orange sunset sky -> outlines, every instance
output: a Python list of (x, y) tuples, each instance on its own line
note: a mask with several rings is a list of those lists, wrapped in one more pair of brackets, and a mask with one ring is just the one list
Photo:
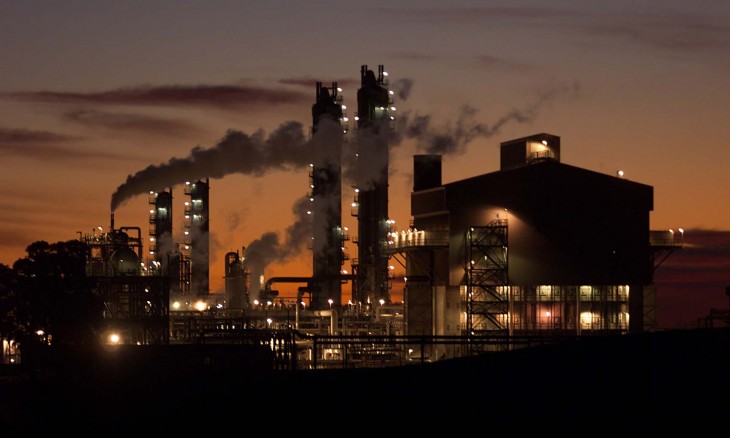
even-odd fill
[[(561, 137), (561, 162), (611, 175), (623, 169), (626, 178), (655, 187), (651, 229), (685, 228), (685, 245), (657, 270), (659, 326), (667, 328), (691, 326), (712, 308), (728, 307), (724, 286), (730, 285), (730, 177), (726, 170), (730, 155), (725, 139), (730, 138), (730, 3), (725, 1), (479, 1), (249, 2), (227, 1), (47, 1), (0, 2), (0, 263), (12, 265), (33, 241), (65, 241), (110, 223), (111, 195), (131, 176), (147, 168), (195, 158), (200, 151), (213, 150), (231, 133), (264, 140), (284, 126), (309, 135), (316, 82), (339, 83), (349, 117), (355, 116), (360, 65), (386, 66), (402, 130), (417, 117), (429, 117), (429, 133), (455, 139), (454, 148), (442, 158), (444, 183), (499, 170), (499, 142), (544, 132)], [(218, 168), (189, 170), (191, 178), (210, 176), (211, 293), (223, 292), (224, 254), (241, 249), (270, 231), (283, 235), (294, 220), (293, 205), (309, 191), (308, 167), (267, 167), (256, 173), (217, 163)], [(405, 138), (391, 148), (389, 210), (397, 226), (408, 228), (413, 154), (424, 153), (429, 141)], [(146, 238), (149, 206), (147, 192), (127, 197), (115, 211), (115, 226), (140, 226)], [(303, 253), (267, 266), (266, 277), (311, 275), (311, 254)], [(356, 224), (349, 213), (353, 189), (343, 186), (343, 222), (355, 234)], [(174, 185), (174, 222), (182, 233), (183, 187)]]

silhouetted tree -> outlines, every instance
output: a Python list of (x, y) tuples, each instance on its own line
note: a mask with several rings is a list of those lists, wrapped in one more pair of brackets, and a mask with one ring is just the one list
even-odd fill
[(15, 311), (17, 302), (13, 286), (14, 272), (8, 265), (0, 264), (0, 339), (16, 339)]
[[(84, 344), (88, 345), (97, 343), (96, 332), (102, 321), (103, 302), (89, 288), (86, 277), (86, 262), (88, 255), (88, 246), (83, 242), (75, 240), (50, 244), (41, 240), (26, 247), (27, 257), (18, 260), (13, 264), (14, 279), (9, 297), (13, 298), (14, 336), (20, 342), (21, 352), (25, 343), (43, 340), (56, 345)], [(41, 337), (37, 336), (40, 330), (45, 334)]]

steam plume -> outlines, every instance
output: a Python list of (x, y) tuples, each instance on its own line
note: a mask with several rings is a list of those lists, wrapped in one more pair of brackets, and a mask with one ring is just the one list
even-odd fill
[(237, 173), (260, 176), (272, 170), (283, 169), (297, 169), (309, 164), (310, 152), (301, 122), (290, 121), (284, 123), (267, 137), (262, 129), (250, 135), (234, 130), (229, 130), (215, 146), (209, 149), (204, 149), (199, 146), (194, 147), (186, 158), (171, 158), (167, 163), (155, 166), (151, 165), (133, 175), (129, 175), (124, 183), (120, 185), (112, 195), (111, 210), (115, 211), (120, 205), (132, 197), (153, 190), (159, 190), (189, 181), (205, 178), (221, 178), (229, 174)]
[(258, 280), (264, 272), (265, 267), (274, 261), (285, 262), (291, 257), (297, 254), (306, 247), (306, 242), (311, 239), (312, 231), (312, 225), (309, 219), (309, 210), (311, 201), (307, 196), (295, 202), (292, 211), (295, 217), (294, 223), (285, 230), (285, 241), (282, 245), (279, 240), (279, 235), (275, 232), (264, 233), (260, 238), (250, 243), (245, 249), (244, 255), (253, 280), (251, 286), (252, 295), (256, 295), (261, 286)]
[(535, 120), (542, 109), (560, 96), (577, 94), (578, 90), (577, 85), (573, 85), (554, 89), (543, 94), (533, 103), (522, 109), (513, 109), (500, 117), (491, 125), (479, 122), (475, 120), (478, 110), (468, 105), (462, 106), (455, 124), (451, 124), (438, 128), (433, 126), (431, 116), (414, 114), (407, 112), (400, 114), (396, 124), (396, 128), (391, 137), (391, 144), (396, 145), (400, 143), (405, 139), (415, 140), (417, 149), (428, 154), (461, 154), (465, 152), (468, 145), (477, 138), (490, 138), (498, 134), (505, 125), (512, 122), (517, 123), (529, 123)]

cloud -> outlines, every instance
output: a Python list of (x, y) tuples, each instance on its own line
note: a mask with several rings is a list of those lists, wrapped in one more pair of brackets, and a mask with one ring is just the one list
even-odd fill
[(359, 86), (359, 80), (353, 79), (334, 79), (325, 81), (321, 79), (316, 79), (308, 77), (301, 77), (297, 78), (288, 78), (280, 79), (279, 83), (286, 85), (293, 85), (314, 90), (314, 86), (317, 82), (321, 82), (326, 85), (334, 82), (338, 84), (338, 86), (345, 88), (354, 88)]
[(172, 119), (140, 114), (115, 113), (84, 109), (79, 109), (64, 113), (63, 118), (67, 120), (89, 128), (111, 131), (117, 134), (131, 131), (151, 135), (161, 135), (183, 137), (197, 137), (203, 133), (203, 129), (198, 128), (194, 123)]
[(45, 131), (36, 131), (24, 129), (9, 129), (0, 127), (0, 146), (6, 147), (7, 146), (45, 143), (43, 144), (64, 143), (81, 140), (82, 137), (73, 136)]
[(201, 85), (193, 86), (170, 85), (166, 86), (142, 86), (123, 88), (108, 91), (84, 93), (44, 91), (4, 93), (3, 97), (19, 101), (68, 104), (124, 105), (181, 107), (211, 107), (221, 109), (255, 109), (257, 105), (303, 104), (311, 101), (311, 96), (302, 92), (280, 89), (272, 89), (260, 87), (223, 85)]
[(64, 161), (101, 158), (106, 159), (131, 159), (126, 156), (99, 150), (88, 150), (75, 144), (84, 141), (86, 137), (74, 136), (44, 131), (38, 131), (23, 129), (12, 129), (0, 128), (0, 156), (14, 156), (31, 158), (41, 160)]

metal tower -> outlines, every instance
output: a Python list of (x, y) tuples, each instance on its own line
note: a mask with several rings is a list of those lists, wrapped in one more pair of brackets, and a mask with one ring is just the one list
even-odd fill
[(353, 213), (358, 219), (358, 259), (352, 262), (354, 274), (356, 279), (353, 285), (353, 301), (364, 306), (371, 306), (390, 301), (388, 261), (389, 257), (387, 249), (390, 224), (388, 216), (388, 136), (391, 123), (394, 118), (390, 113), (395, 109), (392, 105), (392, 93), (387, 88), (387, 75), (381, 64), (376, 74), (365, 65), (361, 67), (361, 85), (357, 94), (358, 102), (356, 148), (357, 152), (357, 184), (355, 188), (356, 194)]
[(149, 250), (150, 260), (148, 264), (151, 271), (159, 275), (168, 276), (171, 296), (181, 293), (181, 281), (180, 262), (181, 256), (173, 239), (173, 224), (172, 220), (173, 202), (172, 188), (158, 192), (150, 191), (149, 202), (152, 207), (149, 212)]
[(190, 290), (200, 296), (209, 295), (209, 183), (207, 179), (194, 182), (186, 182), (185, 193), (190, 198), (185, 203), (185, 254), (190, 267)]
[(342, 229), (341, 169), (342, 151), (342, 136), (346, 128), (346, 118), (343, 110), (342, 97), (338, 92), (337, 84), (333, 82), (331, 88), (323, 87), (321, 82), (316, 82), (316, 102), (312, 107), (313, 124), (312, 128), (313, 160), (311, 164), (310, 183), (311, 192), (309, 196), (312, 202), (313, 232), (312, 248), (313, 258), (312, 298), (311, 305), (313, 309), (324, 309), (331, 305), (339, 306), (341, 302), (342, 283), (341, 270), (345, 257), (343, 249), (347, 236)]

